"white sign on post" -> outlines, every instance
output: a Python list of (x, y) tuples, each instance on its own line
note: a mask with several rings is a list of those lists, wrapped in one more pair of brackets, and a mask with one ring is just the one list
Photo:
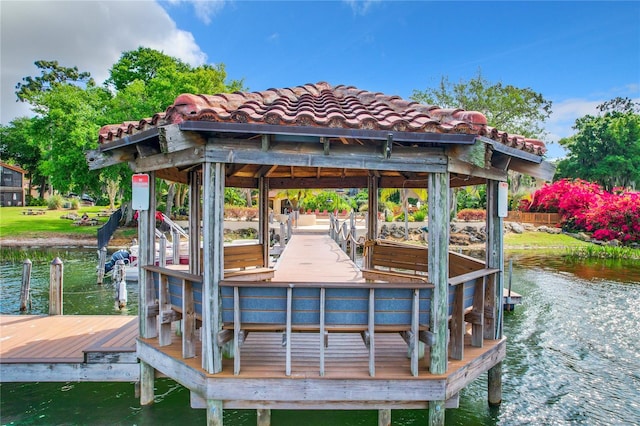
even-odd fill
[(149, 180), (149, 174), (134, 174), (132, 177), (132, 210), (149, 210), (149, 187), (150, 189)]
[(501, 218), (507, 217), (508, 213), (508, 182), (500, 182), (498, 188), (498, 210), (497, 208), (498, 217), (503, 217)]

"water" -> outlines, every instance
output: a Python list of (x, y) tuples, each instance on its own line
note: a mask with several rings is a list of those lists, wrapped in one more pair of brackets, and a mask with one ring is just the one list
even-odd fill
[[(601, 425), (640, 424), (640, 264), (627, 261), (572, 261), (561, 258), (511, 254), (506, 257), (514, 258), (513, 289), (523, 295), (523, 304), (505, 315), (504, 331), (508, 338), (507, 358), (503, 365), (503, 404), (498, 408), (487, 407), (486, 374), (461, 392), (460, 408), (446, 411), (446, 425), (528, 425), (532, 424), (575, 425)], [(114, 425), (206, 424), (205, 411), (189, 409), (189, 392), (171, 380), (156, 380), (156, 403), (150, 407), (140, 407), (131, 383), (41, 383), (0, 385), (0, 420), (2, 424), (37, 425)], [(122, 315), (113, 305), (114, 288), (109, 284), (97, 288), (95, 282), (95, 252), (69, 252), (65, 264), (65, 285), (64, 310), (66, 314), (92, 313)], [(301, 411), (273, 410), (272, 425), (377, 425), (377, 413), (373, 411)], [(1, 264), (0, 313), (18, 313), (21, 265)], [(44, 312), (48, 305), (48, 263), (34, 266), (32, 282), (33, 311)], [(405, 426), (427, 423), (427, 410), (393, 410), (392, 424)], [(256, 425), (255, 410), (225, 410), (224, 423), (231, 426)], [(135, 314), (136, 290), (130, 288), (129, 314)]]

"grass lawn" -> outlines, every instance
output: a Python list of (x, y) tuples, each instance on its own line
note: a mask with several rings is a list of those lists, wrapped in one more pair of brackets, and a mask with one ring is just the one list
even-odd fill
[[(44, 211), (44, 214), (34, 215), (26, 215), (22, 213), (28, 209), (24, 207), (0, 207), (0, 238), (11, 238), (15, 237), (30, 238), (40, 238), (54, 235), (63, 236), (95, 236), (98, 228), (108, 220), (108, 217), (98, 217), (97, 213), (107, 208), (102, 206), (83, 207), (76, 210), (63, 209), (57, 210), (49, 210), (45, 207), (28, 207), (34, 211), (39, 210)], [(98, 226), (79, 226), (73, 225), (74, 220), (66, 219), (62, 219), (61, 216), (73, 213), (80, 217), (86, 212), (91, 220), (94, 218), (98, 220)]]
[(518, 234), (512, 233), (506, 234), (504, 242), (505, 248), (512, 249), (525, 249), (534, 248), (538, 249), (545, 248), (576, 248), (589, 246), (591, 244), (563, 234), (549, 234), (545, 232), (527, 232), (522, 234)]

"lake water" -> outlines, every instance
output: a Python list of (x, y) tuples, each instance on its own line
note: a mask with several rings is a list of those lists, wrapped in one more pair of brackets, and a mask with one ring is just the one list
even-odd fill
[[(446, 425), (605, 425), (640, 424), (640, 261), (575, 261), (558, 256), (539, 256), (527, 254), (507, 253), (506, 259), (514, 259), (513, 290), (523, 295), (523, 304), (505, 315), (504, 332), (508, 338), (507, 358), (503, 364), (503, 404), (497, 408), (487, 407), (486, 374), (461, 392), (460, 408), (446, 411)], [(189, 409), (189, 391), (167, 379), (156, 381), (156, 403), (150, 407), (140, 407), (131, 383), (58, 383), (0, 384), (0, 423), (10, 425), (119, 425), (206, 424), (205, 411)], [(62, 254), (65, 265), (64, 314), (136, 314), (137, 289), (131, 286), (129, 292), (129, 310), (123, 313), (114, 308), (112, 285), (96, 286), (95, 281), (95, 251), (69, 251)], [(301, 411), (273, 410), (272, 425), (377, 425), (377, 411)], [(0, 266), (0, 313), (18, 314), (21, 265), (3, 262)], [(33, 313), (47, 312), (49, 263), (34, 263), (32, 278)], [(410, 425), (427, 424), (427, 410), (394, 410), (391, 417), (394, 425)], [(225, 425), (256, 425), (255, 410), (225, 410)]]

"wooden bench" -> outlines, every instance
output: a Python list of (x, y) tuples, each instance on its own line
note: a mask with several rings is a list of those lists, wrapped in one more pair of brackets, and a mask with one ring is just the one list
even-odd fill
[(328, 333), (360, 333), (369, 351), (369, 374), (375, 377), (375, 333), (400, 333), (409, 346), (412, 374), (418, 375), (419, 340), (430, 346), (433, 340), (428, 330), (432, 290), (433, 286), (427, 283), (394, 283), (392, 287), (387, 284), (372, 283), (270, 282), (266, 285), (258, 282), (224, 280), (219, 283), (221, 288), (223, 329), (217, 339), (220, 344), (233, 340), (234, 374), (240, 374), (240, 349), (249, 332), (283, 332), (283, 343), (286, 353), (286, 374), (291, 375), (291, 332), (317, 333), (319, 337), (320, 375), (324, 375), (324, 350), (328, 343)]
[(265, 262), (263, 244), (249, 244), (247, 245), (232, 245), (224, 247), (224, 274), (225, 278), (238, 280), (247, 279), (255, 281), (269, 280), (273, 278), (275, 272), (273, 268), (269, 268)]
[[(449, 252), (449, 330), (450, 334), (449, 345), (449, 356), (454, 359), (462, 359), (464, 355), (464, 337), (467, 330), (466, 323), (471, 324), (472, 346), (482, 347), (483, 342), (485, 317), (491, 318), (493, 307), (489, 307), (489, 312), (485, 312), (485, 299), (487, 295), (487, 289), (492, 290), (493, 286), (487, 287), (487, 278), (493, 284), (495, 275), (500, 269), (487, 269), (484, 262), (462, 254)], [(376, 241), (367, 245), (371, 255), (371, 263), (369, 267), (362, 269), (362, 274), (365, 279), (372, 281), (393, 283), (402, 281), (417, 282), (428, 282), (428, 251), (426, 247), (384, 241)]]
[(413, 246), (389, 243), (376, 242), (368, 245), (368, 249), (371, 256), (371, 264), (366, 268), (362, 268), (362, 275), (366, 280), (390, 282), (398, 282), (402, 281), (417, 282), (428, 282), (428, 253), (426, 248), (418, 246)]

